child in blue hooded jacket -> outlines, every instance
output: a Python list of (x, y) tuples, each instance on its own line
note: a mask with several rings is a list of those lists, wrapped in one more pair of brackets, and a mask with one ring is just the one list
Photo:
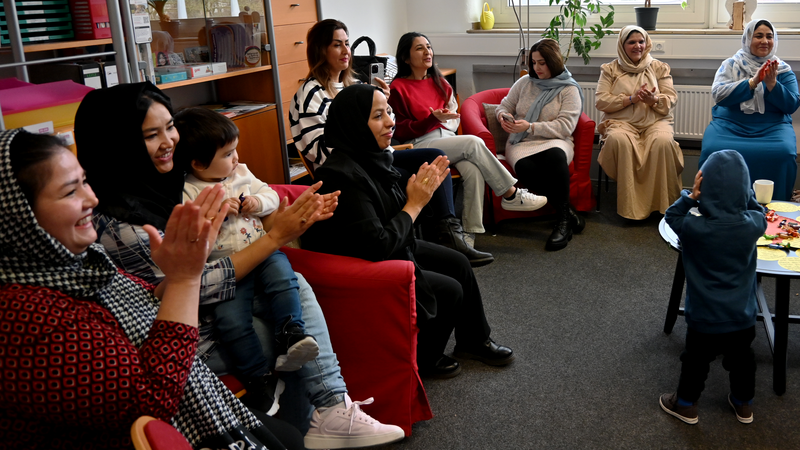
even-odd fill
[(681, 356), (682, 366), (677, 393), (661, 395), (659, 403), (665, 412), (689, 424), (698, 423), (697, 402), (705, 385), (710, 363), (720, 354), (724, 355), (722, 365), (729, 373), (731, 391), (727, 399), (741, 423), (753, 422), (751, 407), (754, 395), (756, 366), (751, 344), (755, 337), (755, 325), (757, 312), (756, 293), (757, 240), (764, 234), (767, 226), (763, 207), (758, 204), (751, 188), (748, 169), (741, 155), (733, 150), (722, 150), (711, 155), (696, 175), (692, 191), (684, 190), (680, 198), (666, 210), (665, 220), (680, 239), (687, 283), (685, 303), (685, 317), (687, 324), (686, 346)]

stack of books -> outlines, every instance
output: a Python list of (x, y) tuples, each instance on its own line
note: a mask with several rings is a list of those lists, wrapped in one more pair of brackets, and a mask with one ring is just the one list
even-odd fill
[(275, 104), (271, 103), (266, 103), (247, 101), (236, 101), (234, 102), (230, 102), (219, 104), (200, 105), (206, 108), (216, 111), (225, 116), (231, 118), (247, 113), (268, 107)]

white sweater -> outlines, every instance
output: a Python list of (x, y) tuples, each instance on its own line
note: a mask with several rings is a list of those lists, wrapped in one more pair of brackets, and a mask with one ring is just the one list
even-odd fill
[(233, 175), (220, 183), (203, 181), (190, 174), (185, 177), (183, 200), (194, 200), (205, 187), (222, 184), (225, 192), (225, 198), (235, 198), (239, 199), (240, 195), (256, 197), (260, 206), (253, 216), (233, 215), (228, 215), (221, 227), (209, 260), (214, 261), (240, 251), (265, 234), (260, 218), (272, 213), (279, 207), (280, 201), (278, 194), (267, 184), (256, 178), (247, 168), (245, 164), (239, 164)]
[[(577, 88), (573, 86), (568, 86), (561, 90), (557, 97), (543, 107), (539, 117), (533, 124), (534, 134), (528, 134), (522, 141), (515, 145), (507, 144), (505, 153), (507, 161), (513, 167), (520, 160), (526, 157), (554, 147), (562, 149), (566, 153), (568, 165), (572, 160), (574, 155), (574, 147), (572, 135), (582, 112), (581, 98)], [(499, 121), (502, 113), (509, 113), (518, 120), (524, 119), (532, 104), (541, 91), (526, 75), (517, 80), (496, 110), (496, 114)]]

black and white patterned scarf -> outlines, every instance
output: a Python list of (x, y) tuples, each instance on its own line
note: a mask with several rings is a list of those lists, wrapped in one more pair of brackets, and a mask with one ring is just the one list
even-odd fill
[[(0, 202), (2, 209), (0, 216), (0, 284), (14, 283), (45, 287), (59, 291), (74, 298), (93, 300), (110, 311), (120, 324), (130, 341), (138, 347), (142, 345), (156, 317), (159, 302), (150, 292), (121, 274), (99, 244), (93, 244), (83, 254), (75, 255), (40, 226), (12, 171), (10, 159), (10, 143), (19, 130), (0, 131)], [(266, 449), (253, 434), (259, 436), (265, 428), (258, 420), (219, 380), (200, 360), (196, 359), (191, 369), (179, 411), (173, 419), (173, 425), (196, 447), (235, 448), (236, 442), (250, 442), (245, 448)]]

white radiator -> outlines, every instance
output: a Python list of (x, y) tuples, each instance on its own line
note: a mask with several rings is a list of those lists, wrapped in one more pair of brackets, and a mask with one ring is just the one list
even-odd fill
[[(711, 109), (714, 104), (711, 94), (711, 86), (703, 86), (679, 85), (675, 86), (678, 96), (677, 103), (673, 112), (675, 138), (701, 140), (705, 129), (711, 120)], [(581, 82), (580, 86), (584, 97), (584, 110), (589, 117), (596, 122), (600, 122), (601, 113), (595, 107), (595, 99), (596, 83)]]

